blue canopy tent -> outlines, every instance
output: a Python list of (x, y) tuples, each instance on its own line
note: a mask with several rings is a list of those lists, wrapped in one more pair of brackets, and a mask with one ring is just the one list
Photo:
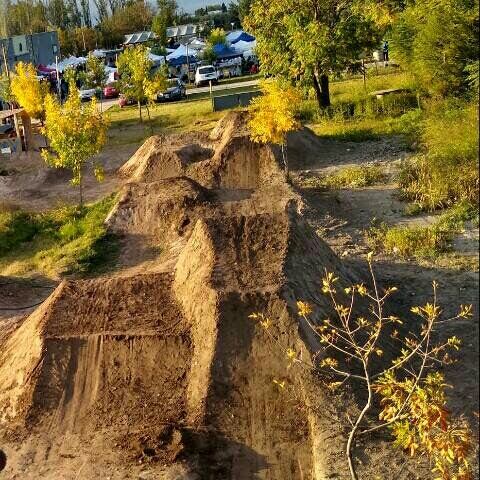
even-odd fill
[(213, 46), (213, 50), (216, 55), (218, 60), (222, 60), (241, 56), (242, 55), (227, 46), (223, 44), (217, 44)]
[(198, 62), (198, 60), (196, 56), (190, 55), (188, 57), (184, 55), (178, 57), (169, 59), (168, 62), (169, 65), (175, 67), (188, 64), (194, 64)]
[(255, 40), (255, 37), (245, 32), (242, 32), (240, 35), (233, 40), (232, 39), (231, 44), (234, 44), (240, 41), (251, 42)]

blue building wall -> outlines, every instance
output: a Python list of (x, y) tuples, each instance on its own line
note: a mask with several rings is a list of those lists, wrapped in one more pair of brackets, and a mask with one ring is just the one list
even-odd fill
[(34, 64), (36, 66), (40, 64), (44, 65), (53, 64), (55, 61), (55, 56), (60, 55), (60, 51), (57, 32), (45, 32), (25, 35), (21, 35), (4, 39), (0, 39), (0, 71), (4, 72), (5, 64), (4, 66), (3, 48), (4, 50), (9, 69), (13, 69), (16, 63), (21, 61)]

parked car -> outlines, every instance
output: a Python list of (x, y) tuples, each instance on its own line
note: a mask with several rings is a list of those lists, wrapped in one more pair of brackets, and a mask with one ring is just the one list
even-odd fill
[(208, 84), (210, 81), (215, 84), (218, 83), (219, 74), (215, 67), (211, 65), (203, 66), (197, 68), (195, 75), (195, 84), (197, 87), (204, 84)]
[(91, 89), (84, 88), (82, 87), (79, 91), (79, 96), (82, 101), (86, 101), (90, 100), (94, 97), (96, 96), (96, 90), (95, 88)]
[(180, 79), (176, 78), (168, 79), (168, 85), (166, 90), (157, 94), (157, 102), (162, 102), (180, 100), (186, 98), (186, 88)]
[[(118, 104), (120, 108), (131, 105), (136, 105), (137, 103), (137, 101), (133, 99), (126, 97), (124, 94), (120, 93), (118, 99)], [(143, 101), (140, 103), (143, 105), (147, 102)]]
[(115, 86), (113, 85), (107, 85), (103, 90), (103, 97), (107, 99), (112, 98), (114, 98), (118, 97), (119, 93), (119, 92)]
[(136, 102), (132, 99), (127, 98), (124, 94), (119, 94), (118, 101), (118, 105), (122, 108), (126, 106), (135, 104)]

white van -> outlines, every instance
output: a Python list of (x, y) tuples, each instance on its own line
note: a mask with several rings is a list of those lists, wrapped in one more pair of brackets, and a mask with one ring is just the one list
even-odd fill
[(218, 74), (217, 70), (214, 66), (210, 65), (202, 66), (197, 68), (195, 75), (195, 84), (197, 87), (203, 84), (208, 84), (211, 80), (212, 84), (218, 83)]

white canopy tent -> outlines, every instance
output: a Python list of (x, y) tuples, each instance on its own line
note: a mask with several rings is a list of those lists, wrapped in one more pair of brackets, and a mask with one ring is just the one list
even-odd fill
[[(58, 62), (58, 68), (59, 72), (62, 72), (68, 68), (76, 68), (77, 66), (85, 64), (87, 60), (85, 57), (78, 57), (70, 56), (70, 57), (63, 59), (62, 60)], [(51, 64), (46, 67), (53, 69), (57, 69), (55, 64)]]
[(163, 56), (156, 55), (150, 52), (149, 53), (149, 59), (153, 62), (155, 66), (159, 66), (165, 63), (165, 57)]
[(227, 43), (231, 43), (241, 36), (243, 32), (243, 30), (235, 30), (237, 31), (232, 31), (227, 34), (226, 37)]
[(117, 68), (106, 66), (105, 65), (105, 71), (107, 76), (106, 85), (116, 82), (115, 75), (117, 72)]
[[(166, 60), (171, 60), (182, 57), (183, 56), (187, 56), (187, 47), (186, 46), (181, 44), (181, 45), (166, 57), (168, 59)], [(192, 49), (189, 49), (188, 54), (192, 55), (193, 52)]]

